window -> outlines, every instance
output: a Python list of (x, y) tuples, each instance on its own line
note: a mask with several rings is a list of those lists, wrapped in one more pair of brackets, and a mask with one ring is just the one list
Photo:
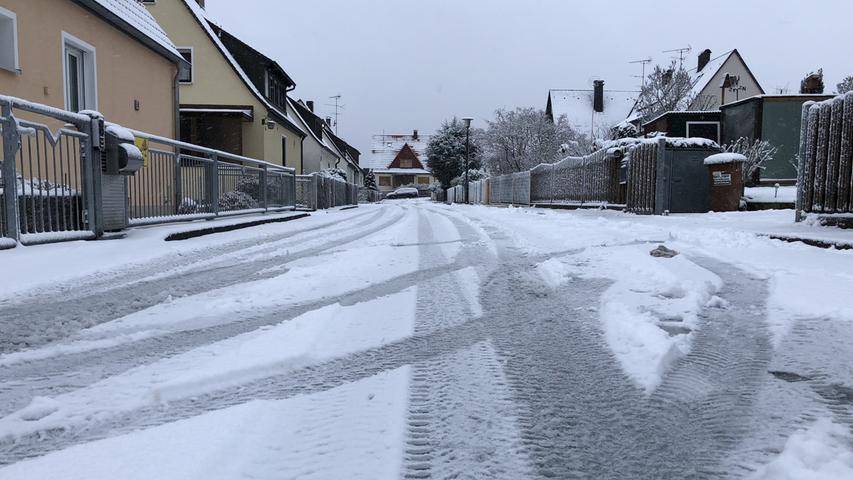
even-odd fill
[(274, 73), (267, 71), (265, 76), (266, 80), (266, 96), (274, 105), (280, 108), (286, 108), (286, 98), (287, 90), (285, 85)]
[(693, 122), (686, 122), (686, 137), (704, 138), (718, 142), (720, 141), (720, 126), (719, 122), (705, 121), (697, 121)]
[(66, 109), (71, 111), (92, 110), (97, 109), (97, 92), (96, 61), (95, 48), (83, 41), (63, 32), (63, 62)]
[(11, 71), (17, 71), (19, 67), (17, 27), (17, 21), (16, 14), (4, 8), (0, 7), (0, 68)]
[(193, 63), (193, 47), (179, 47), (177, 50), (188, 64), (182, 64), (179, 68), (179, 82), (185, 84), (189, 84), (193, 83), (194, 66)]
[(418, 176), (417, 179), (417, 184), (422, 185), (427, 185), (431, 182), (430, 181), (429, 177), (422, 176)]
[(282, 165), (285, 166), (287, 165), (286, 161), (287, 153), (287, 140), (286, 136), (282, 136)]
[(378, 180), (379, 182), (379, 186), (390, 187), (391, 185), (391, 177), (389, 176), (379, 176)]

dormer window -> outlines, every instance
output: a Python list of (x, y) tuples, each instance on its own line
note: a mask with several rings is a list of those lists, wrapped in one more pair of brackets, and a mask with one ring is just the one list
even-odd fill
[(284, 82), (279, 79), (276, 74), (269, 71), (266, 72), (266, 96), (274, 105), (283, 109), (286, 108), (286, 100), (287, 88)]

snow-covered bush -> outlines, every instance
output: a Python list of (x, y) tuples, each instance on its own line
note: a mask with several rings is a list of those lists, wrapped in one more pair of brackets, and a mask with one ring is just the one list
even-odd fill
[[(478, 181), (485, 178), (488, 178), (488, 174), (484, 170), (480, 169), (470, 169), (468, 172), (468, 178), (469, 182)], [(451, 186), (464, 185), (464, 171), (461, 175), (455, 178), (451, 182)]]
[(218, 205), (220, 210), (227, 211), (234, 210), (253, 209), (258, 207), (258, 203), (249, 195), (243, 192), (237, 191), (231, 191), (220, 195)]
[(237, 192), (241, 192), (249, 196), (254, 199), (260, 199), (262, 196), (262, 192), (259, 177), (251, 175), (243, 175), (238, 180), (235, 189)]
[(758, 139), (751, 141), (745, 137), (741, 137), (736, 141), (723, 147), (724, 151), (734, 153), (738, 153), (744, 155), (747, 159), (743, 164), (743, 175), (746, 186), (754, 186), (760, 179), (760, 171), (764, 169), (767, 162), (773, 159), (778, 149), (769, 142)]
[(366, 171), (364, 178), (364, 187), (370, 190), (378, 190), (376, 178), (374, 173), (372, 169)]

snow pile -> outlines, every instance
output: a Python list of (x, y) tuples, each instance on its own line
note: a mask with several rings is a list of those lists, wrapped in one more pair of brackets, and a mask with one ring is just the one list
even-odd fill
[(653, 245), (644, 244), (621, 247), (594, 248), (561, 260), (551, 259), (537, 267), (546, 283), (552, 286), (568, 280), (571, 275), (592, 278), (606, 277), (615, 281), (602, 295), (598, 308), (606, 340), (625, 371), (647, 394), (656, 388), (672, 362), (688, 353), (699, 321), (698, 314), (705, 308), (725, 308), (725, 301), (713, 295), (723, 285), (720, 278), (681, 255), (671, 258), (655, 258), (648, 254)]
[(704, 165), (715, 165), (733, 163), (742, 163), (747, 161), (747, 157), (741, 154), (737, 153), (729, 152), (721, 153), (709, 156), (704, 161)]
[(847, 427), (834, 423), (828, 419), (820, 419), (809, 428), (797, 431), (787, 441), (784, 449), (778, 457), (751, 476), (749, 480), (836, 480), (853, 478), (853, 435)]
[(106, 480), (112, 479), (135, 480), (180, 480), (193, 478), (213, 480), (229, 480), (237, 478), (362, 479), (399, 478), (402, 466), (407, 400), (410, 372), (407, 366), (314, 394), (273, 401), (255, 401), (116, 437), (80, 445), (5, 467), (1, 476), (7, 480), (25, 479)]

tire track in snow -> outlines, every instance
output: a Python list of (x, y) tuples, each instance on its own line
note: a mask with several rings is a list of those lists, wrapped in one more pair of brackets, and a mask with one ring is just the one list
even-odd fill
[[(81, 329), (104, 323), (164, 302), (170, 297), (193, 295), (226, 287), (250, 280), (260, 280), (280, 275), (280, 271), (271, 268), (316, 255), (332, 248), (364, 238), (396, 223), (405, 214), (401, 213), (378, 223), (387, 212), (383, 209), (370, 218), (369, 223), (356, 231), (331, 240), (326, 239), (318, 246), (298, 251), (240, 263), (227, 263), (210, 266), (148, 281), (134, 282), (80, 297), (68, 299), (64, 298), (54, 302), (39, 301), (3, 308), (4, 323), (0, 324), (0, 354), (43, 345), (62, 338)], [(351, 232), (351, 229), (341, 228), (338, 232)]]

